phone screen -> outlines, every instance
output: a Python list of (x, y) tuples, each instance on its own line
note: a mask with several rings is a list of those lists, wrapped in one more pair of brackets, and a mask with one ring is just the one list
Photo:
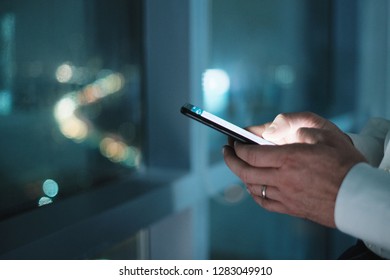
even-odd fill
[(202, 109), (191, 104), (187, 103), (181, 107), (181, 113), (200, 122), (240, 141), (244, 143), (256, 144), (265, 145), (275, 145), (275, 144), (260, 137), (242, 128), (231, 123), (208, 112)]

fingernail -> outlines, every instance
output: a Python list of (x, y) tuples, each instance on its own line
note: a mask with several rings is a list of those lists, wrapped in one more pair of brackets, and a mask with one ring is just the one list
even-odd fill
[(224, 156), (227, 150), (228, 148), (229, 150), (229, 146), (225, 145), (224, 145), (222, 149), (222, 153)]

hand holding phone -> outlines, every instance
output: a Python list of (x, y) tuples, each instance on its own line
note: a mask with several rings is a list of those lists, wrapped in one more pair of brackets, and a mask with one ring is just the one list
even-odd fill
[(275, 145), (275, 144), (260, 137), (244, 129), (233, 124), (210, 113), (202, 109), (191, 104), (186, 103), (181, 108), (181, 113), (204, 124), (217, 130), (235, 139), (244, 143), (266, 145)]

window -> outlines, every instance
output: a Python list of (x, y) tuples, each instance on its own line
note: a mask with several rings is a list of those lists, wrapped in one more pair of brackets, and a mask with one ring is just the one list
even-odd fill
[(23, 0), (0, 2), (0, 128), (2, 132), (0, 156), (1, 183), (0, 194), (0, 218), (4, 219), (12, 215), (53, 202), (77, 193), (81, 193), (101, 186), (136, 171), (142, 165), (142, 116), (143, 112), (142, 89), (142, 1), (132, 0), (56, 1), (46, 0), (24, 1)]
[[(269, 0), (263, 1), (211, 0), (210, 39), (210, 55), (209, 68), (215, 71), (205, 71), (204, 82), (204, 99), (206, 108), (242, 126), (260, 124), (272, 120), (279, 112), (304, 111), (308, 110), (329, 118), (338, 116), (354, 111), (356, 103), (350, 101), (356, 93), (357, 58), (356, 3), (349, 1), (338, 2), (328, 0), (310, 1)], [(214, 132), (211, 136), (212, 161), (219, 157), (219, 150), (225, 138)], [(218, 84), (226, 84), (225, 88), (215, 89), (206, 86), (213, 83)]]
[[(352, 242), (350, 238), (299, 219), (264, 211), (252, 201), (235, 175), (224, 164), (220, 150), (226, 141), (226, 137), (181, 115), (180, 106), (189, 101), (242, 126), (271, 120), (280, 111), (311, 110), (331, 118), (346, 116), (348, 125), (355, 123), (348, 113), (354, 111), (356, 101), (365, 111), (376, 112), (378, 106), (364, 100), (372, 99), (371, 94), (353, 96), (361, 81), (370, 94), (382, 83), (368, 82), (378, 74), (366, 65), (373, 62), (368, 54), (359, 62), (361, 45), (376, 38), (371, 48), (386, 48), (385, 29), (366, 27), (375, 25), (358, 21), (363, 14), (375, 23), (379, 9), (381, 22), (387, 17), (387, 6), (368, 1), (244, 0), (117, 0), (109, 1), (8, 0), (0, 2), (0, 110), (1, 148), (0, 229), (1, 235), (0, 258), (47, 259), (100, 258), (205, 259), (209, 258), (304, 259), (332, 258)], [(382, 52), (376, 52), (376, 63), (388, 64)], [(216, 81), (223, 86), (213, 92), (207, 84)], [(375, 95), (376, 102), (384, 106)]]
[[(3, 124), (20, 133), (17, 140), (29, 145), (24, 150), (33, 154), (38, 146), (28, 144), (40, 142), (29, 136), (25, 142), (23, 131), (14, 129), (9, 120), (21, 111), (29, 121), (45, 115), (49, 124), (42, 128), (38, 125), (28, 131), (34, 136), (46, 135), (50, 138), (54, 130), (57, 140), (46, 147), (56, 149), (62, 147), (63, 157), (56, 162), (50, 157), (44, 163), (38, 155), (22, 158), (21, 164), (45, 167), (30, 174), (43, 177), (26, 200), (31, 206), (16, 201), (14, 211), (0, 221), (1, 242), (0, 258), (22, 259), (127, 258), (163, 258), (167, 256), (178, 258), (207, 258), (208, 250), (206, 237), (207, 223), (206, 193), (200, 187), (199, 167), (203, 162), (189, 156), (198, 153), (194, 148), (198, 140), (192, 137), (193, 127), (179, 111), (181, 105), (201, 92), (201, 81), (203, 49), (198, 47), (203, 39), (203, 27), (192, 21), (206, 22), (201, 18), (193, 17), (194, 13), (203, 17), (207, 1), (184, 1), (180, 0), (158, 1), (67, 1), (39, 1), (7, 1), (0, 4), (5, 12), (14, 16), (14, 38), (17, 34), (19, 9), (23, 10), (25, 19), (32, 21), (30, 29), (45, 30), (45, 34), (55, 34), (50, 40), (36, 39), (37, 49), (52, 65), (46, 73), (50, 91), (44, 85), (39, 88), (46, 93), (38, 106), (18, 111), (14, 102), (2, 115)], [(73, 72), (91, 73), (89, 67), (98, 65), (97, 79), (108, 77), (118, 91), (108, 94), (87, 106), (79, 106), (78, 102), (91, 99), (74, 99), (79, 91), (94, 99), (96, 76), (84, 85), (72, 82)], [(100, 147), (72, 130), (61, 130), (61, 117), (79, 118), (111, 136), (102, 139), (108, 149), (104, 155)], [(65, 38), (66, 43), (71, 42), (70, 33), (81, 28), (81, 36), (76, 36), (76, 43), (60, 50), (49, 47)], [(121, 142), (134, 147), (133, 154), (128, 151), (124, 155), (142, 155), (129, 162), (117, 156), (124, 150)], [(65, 56), (57, 54), (81, 45), (83, 34), (87, 37), (84, 47)], [(29, 90), (29, 85), (41, 85), (39, 78), (19, 87), (22, 93)], [(75, 171), (62, 182), (51, 174), (63, 175), (70, 169)], [(38, 208), (38, 199), (43, 196), (54, 202)], [(21, 174), (9, 173), (11, 182), (19, 180), (18, 175), (29, 174), (24, 169)], [(44, 172), (54, 169), (68, 157), (73, 157), (47, 176)], [(98, 57), (91, 65), (87, 63), (89, 55)], [(30, 17), (36, 13), (41, 17), (36, 24)], [(7, 95), (16, 94), (13, 87), (9, 87)], [(50, 29), (63, 30), (62, 37)], [(27, 53), (26, 58), (34, 57), (33, 53)], [(70, 28), (65, 22), (71, 17)], [(58, 93), (52, 97), (51, 92)]]
[[(244, 126), (260, 124), (270, 121), (280, 112), (311, 111), (333, 120), (344, 129), (349, 129), (353, 126), (358, 94), (358, 55), (357, 16), (358, 6), (356, 1), (341, 1), (323, 0), (319, 1), (263, 0), (210, 0), (210, 42), (208, 68), (204, 73), (203, 84), (204, 105), (206, 109), (239, 125)], [(210, 206), (210, 250), (212, 258), (221, 259), (269, 259), (332, 258), (337, 257), (345, 244), (353, 244), (351, 240), (342, 234), (302, 220), (265, 211), (257, 206), (252, 200), (241, 183), (233, 179), (223, 192), (211, 199)], [(222, 165), (221, 147), (226, 143), (226, 136), (208, 129), (209, 157), (210, 166)], [(208, 184), (212, 186), (227, 174), (220, 172)]]

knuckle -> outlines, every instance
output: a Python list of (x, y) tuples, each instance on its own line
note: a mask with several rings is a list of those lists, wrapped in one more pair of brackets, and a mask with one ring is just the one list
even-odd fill
[(243, 145), (243, 146), (236, 150), (236, 153), (239, 157), (250, 165), (252, 166), (256, 166), (258, 159), (258, 154), (255, 149), (251, 148), (253, 147), (248, 145)]
[(318, 115), (312, 112), (309, 111), (305, 111), (301, 114), (304, 115), (306, 117), (311, 119), (314, 120), (318, 119), (319, 117)]
[(299, 128), (297, 131), (297, 135), (300, 140), (305, 143), (311, 144), (324, 143), (331, 136), (332, 132), (328, 130), (316, 128), (308, 128), (302, 127), (304, 128)]
[(256, 166), (257, 164), (257, 155), (256, 151), (247, 151), (247, 155), (246, 155), (248, 163), (253, 166)]
[(283, 168), (288, 169), (292, 167), (290, 166), (294, 166), (297, 160), (295, 153), (295, 152), (296, 151), (291, 149), (289, 152), (284, 154), (281, 160), (282, 163), (281, 168)]
[(249, 172), (247, 168), (241, 168), (237, 170), (237, 176), (245, 183), (250, 183), (249, 178)]
[(301, 141), (305, 141), (307, 137), (308, 132), (307, 129), (308, 128), (302, 127), (298, 129), (296, 133), (297, 134), (297, 138), (301, 140)]
[(279, 113), (275, 118), (274, 122), (275, 121), (287, 121), (288, 117), (288, 114), (286, 113)]

